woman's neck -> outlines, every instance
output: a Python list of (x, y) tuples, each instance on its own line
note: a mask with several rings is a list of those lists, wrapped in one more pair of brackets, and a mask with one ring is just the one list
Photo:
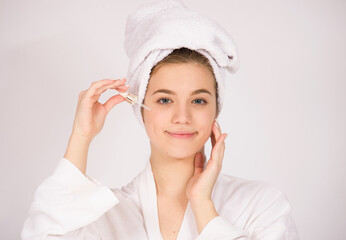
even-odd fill
[[(151, 154), (150, 160), (153, 174), (156, 185), (157, 195), (159, 196), (176, 197), (178, 198), (186, 196), (186, 188), (190, 179), (194, 173), (194, 159), (195, 155), (190, 156), (183, 159), (179, 158), (179, 159), (171, 157), (161, 152), (156, 151), (152, 151)], [(204, 148), (202, 148), (200, 152), (204, 153)]]

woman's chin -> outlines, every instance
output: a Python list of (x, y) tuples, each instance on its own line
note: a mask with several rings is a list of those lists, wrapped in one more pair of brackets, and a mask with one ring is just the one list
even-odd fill
[(178, 160), (183, 160), (193, 158), (196, 156), (194, 155), (198, 152), (197, 148), (195, 151), (190, 149), (188, 150), (177, 149), (175, 150), (166, 152), (169, 157), (174, 158)]

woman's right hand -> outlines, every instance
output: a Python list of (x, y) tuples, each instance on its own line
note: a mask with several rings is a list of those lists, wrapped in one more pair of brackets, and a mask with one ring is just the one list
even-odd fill
[(73, 127), (72, 135), (81, 137), (90, 143), (92, 140), (102, 129), (107, 115), (114, 106), (121, 102), (125, 100), (120, 94), (115, 95), (110, 98), (103, 104), (98, 101), (102, 93), (103, 93), (108, 89), (114, 89), (120, 92), (125, 92), (129, 87), (125, 85), (126, 79), (120, 79), (117, 80), (107, 79), (102, 80), (93, 82), (89, 88), (79, 93), (78, 103), (75, 117)]

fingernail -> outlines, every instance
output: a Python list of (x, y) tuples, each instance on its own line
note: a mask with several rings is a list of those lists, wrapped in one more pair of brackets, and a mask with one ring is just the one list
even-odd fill
[(124, 85), (127, 87), (129, 87), (129, 85)]

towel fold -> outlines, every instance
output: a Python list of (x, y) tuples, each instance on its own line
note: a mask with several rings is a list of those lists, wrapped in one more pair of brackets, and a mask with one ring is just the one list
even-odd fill
[[(137, 94), (141, 103), (144, 98), (152, 67), (168, 55), (175, 49), (178, 49), (183, 47), (195, 50), (208, 58), (213, 69), (216, 80), (218, 84), (219, 104), (219, 111), (221, 110), (224, 99), (224, 80), (229, 80), (229, 74), (237, 71), (239, 63), (236, 45), (231, 37), (219, 24), (208, 18), (186, 8), (182, 2), (177, 0), (163, 0), (149, 4), (144, 5), (128, 17), (126, 25), (125, 40), (125, 49), (130, 61), (127, 76), (127, 81), (130, 86), (129, 92)], [(134, 113), (140, 124), (144, 127), (141, 115), (140, 107), (137, 104), (133, 106)]]

